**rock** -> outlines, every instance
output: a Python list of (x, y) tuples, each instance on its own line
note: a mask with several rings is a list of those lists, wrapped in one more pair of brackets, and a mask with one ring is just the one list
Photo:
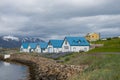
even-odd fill
[(33, 80), (66, 80), (73, 75), (82, 71), (84, 67), (72, 65), (62, 65), (59, 63), (55, 63), (57, 62), (51, 59), (44, 58), (39, 56), (34, 56), (26, 54), (11, 54), (10, 60), (13, 61), (14, 61), (25, 64), (29, 66), (30, 66), (30, 73), (32, 78), (30, 79)]

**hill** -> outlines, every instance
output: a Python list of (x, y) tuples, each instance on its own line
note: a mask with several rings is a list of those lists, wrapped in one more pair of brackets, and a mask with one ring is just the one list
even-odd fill
[(105, 45), (102, 47), (93, 49), (86, 53), (82, 52), (84, 53), (73, 53), (68, 55), (68, 54), (65, 56), (57, 58), (57, 60), (63, 61), (62, 62), (63, 64), (78, 65), (88, 66), (84, 71), (78, 74), (74, 75), (75, 76), (70, 79), (71, 80), (120, 80), (120, 74), (119, 76), (120, 72), (120, 39), (108, 39), (110, 40), (102, 41), (93, 42), (91, 43), (96, 44), (101, 43)]
[(120, 38), (108, 38), (108, 40), (103, 40), (102, 42), (102, 40), (94, 42), (91, 43), (94, 44), (104, 44), (104, 46), (102, 47), (96, 48), (92, 50), (89, 51), (89, 53), (90, 53), (94, 52), (92, 53), (97, 52), (120, 52)]

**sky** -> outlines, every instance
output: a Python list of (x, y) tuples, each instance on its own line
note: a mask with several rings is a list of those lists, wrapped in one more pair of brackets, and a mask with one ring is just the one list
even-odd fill
[(115, 36), (116, 36), (120, 35), (120, 4), (119, 6), (120, 0), (0, 0), (0, 36), (5, 35), (10, 35), (29, 36), (40, 37), (44, 39), (58, 39), (62, 38), (66, 36), (84, 36), (88, 33), (95, 32), (100, 33), (102, 37)]

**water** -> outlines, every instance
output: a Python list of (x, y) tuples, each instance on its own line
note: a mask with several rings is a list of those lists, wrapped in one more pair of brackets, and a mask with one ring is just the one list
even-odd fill
[(27, 77), (27, 67), (25, 66), (20, 65), (16, 64), (12, 64), (7, 62), (1, 62), (0, 60), (0, 80), (25, 80)]

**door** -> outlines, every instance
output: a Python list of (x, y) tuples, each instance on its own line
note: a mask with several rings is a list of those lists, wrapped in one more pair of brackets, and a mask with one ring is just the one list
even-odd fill
[(49, 47), (48, 49), (48, 53), (52, 53), (52, 47)]
[(76, 48), (74, 46), (73, 51), (74, 52), (76, 52)]

